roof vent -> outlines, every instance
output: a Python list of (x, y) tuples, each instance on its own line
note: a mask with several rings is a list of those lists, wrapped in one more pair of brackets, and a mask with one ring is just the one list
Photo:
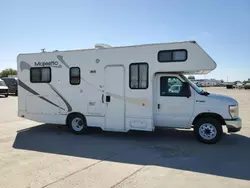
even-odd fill
[(107, 44), (95, 44), (95, 48), (100, 49), (111, 48), (113, 47)]

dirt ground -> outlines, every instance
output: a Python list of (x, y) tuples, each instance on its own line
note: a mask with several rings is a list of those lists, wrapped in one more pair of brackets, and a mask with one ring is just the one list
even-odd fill
[(250, 188), (250, 90), (228, 90), (224, 88), (207, 88), (211, 92), (231, 96), (238, 100), (240, 107), (240, 116), (243, 121), (243, 127), (240, 132), (233, 134), (227, 134), (226, 129), (222, 140), (215, 145), (206, 145), (198, 142), (195, 138), (192, 131), (182, 130), (158, 130), (152, 133), (144, 132), (115, 133), (93, 130), (87, 135), (73, 135), (66, 127), (44, 124), (26, 120), (16, 117), (17, 111), (17, 97), (0, 98), (0, 188), (10, 188), (56, 187), (60, 188), (77, 187), (127, 187), (131, 188), (138, 187), (149, 188), (156, 187), (163, 188), (167, 187), (176, 188), (180, 187), (201, 188), (211, 187), (226, 188), (242, 187)]

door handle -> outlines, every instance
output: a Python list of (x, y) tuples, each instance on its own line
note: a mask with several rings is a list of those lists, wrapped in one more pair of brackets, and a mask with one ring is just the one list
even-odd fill
[(102, 103), (104, 103), (104, 94), (102, 94)]
[(158, 103), (157, 108), (160, 109), (160, 104), (159, 105)]
[(196, 100), (196, 103), (203, 103), (207, 101), (204, 100)]

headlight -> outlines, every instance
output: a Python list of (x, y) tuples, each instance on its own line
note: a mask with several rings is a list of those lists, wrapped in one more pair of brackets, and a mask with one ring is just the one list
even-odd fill
[(234, 105), (230, 105), (229, 108), (229, 114), (231, 115), (232, 119), (234, 119), (238, 118), (239, 114), (238, 106)]

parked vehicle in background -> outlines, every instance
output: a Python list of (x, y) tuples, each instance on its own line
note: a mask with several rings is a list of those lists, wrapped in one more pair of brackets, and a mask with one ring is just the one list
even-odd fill
[(18, 79), (13, 77), (2, 77), (1, 79), (3, 80), (8, 87), (9, 88), (8, 92), (10, 93), (14, 93), (17, 97), (18, 93)]
[(234, 83), (232, 82), (225, 82), (224, 85), (225, 85), (227, 89), (234, 89), (235, 87)]
[(169, 90), (170, 93), (179, 93), (182, 86), (183, 85), (172, 85)]
[(235, 86), (236, 89), (243, 89), (244, 87), (245, 86), (241, 83), (237, 83)]
[(246, 89), (250, 89), (250, 83), (246, 83), (244, 87)]
[(5, 95), (3, 96), (8, 97), (8, 88), (5, 83), (1, 78), (0, 80), (0, 95)]

